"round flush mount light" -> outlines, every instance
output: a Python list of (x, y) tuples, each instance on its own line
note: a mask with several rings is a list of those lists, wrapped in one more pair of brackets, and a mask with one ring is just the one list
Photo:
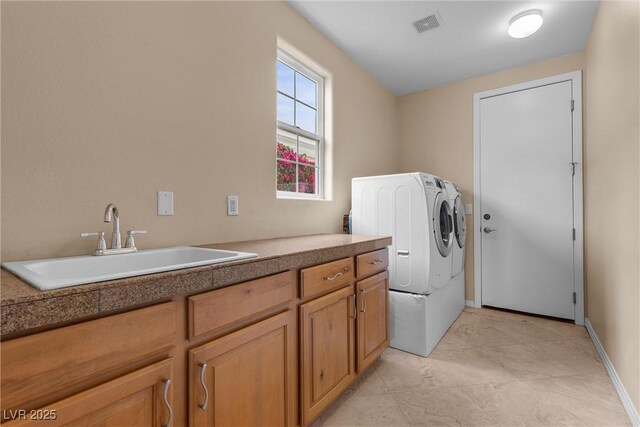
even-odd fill
[(508, 32), (509, 35), (514, 38), (525, 38), (535, 33), (542, 26), (543, 22), (542, 11), (538, 10), (528, 10), (513, 17), (510, 22)]

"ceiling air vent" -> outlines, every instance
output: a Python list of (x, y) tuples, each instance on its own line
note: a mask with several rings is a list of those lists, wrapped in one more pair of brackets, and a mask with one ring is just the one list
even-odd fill
[(421, 34), (429, 30), (436, 29), (442, 25), (442, 21), (437, 11), (436, 13), (435, 13), (417, 21), (413, 22), (413, 26), (419, 34)]

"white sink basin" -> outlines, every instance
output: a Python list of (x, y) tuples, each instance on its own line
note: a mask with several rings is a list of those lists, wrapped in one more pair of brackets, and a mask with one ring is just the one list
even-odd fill
[(187, 268), (256, 257), (258, 254), (192, 247), (176, 247), (160, 249), (140, 251), (136, 253), (101, 256), (85, 256), (2, 263), (2, 266), (40, 290), (48, 290), (84, 284)]

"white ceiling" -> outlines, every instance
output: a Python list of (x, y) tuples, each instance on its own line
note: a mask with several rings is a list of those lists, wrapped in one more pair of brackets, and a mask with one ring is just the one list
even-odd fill
[[(599, 3), (595, 1), (453, 1), (388, 1), (289, 1), (290, 5), (396, 95), (402, 95), (444, 84), (553, 57), (582, 51), (585, 47)], [(528, 38), (514, 39), (507, 35), (508, 22), (515, 15), (529, 9), (543, 10), (544, 24), (538, 32)], [(443, 23), (441, 27), (419, 34), (413, 28), (412, 23), (438, 11)]]

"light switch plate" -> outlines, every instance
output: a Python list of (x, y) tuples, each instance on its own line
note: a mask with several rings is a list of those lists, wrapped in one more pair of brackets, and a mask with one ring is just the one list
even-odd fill
[(174, 214), (173, 203), (173, 192), (169, 192), (159, 191), (157, 194), (157, 216), (171, 216)]
[(467, 215), (471, 215), (473, 212), (473, 205), (471, 204), (465, 204), (464, 206), (465, 210), (465, 214)]

